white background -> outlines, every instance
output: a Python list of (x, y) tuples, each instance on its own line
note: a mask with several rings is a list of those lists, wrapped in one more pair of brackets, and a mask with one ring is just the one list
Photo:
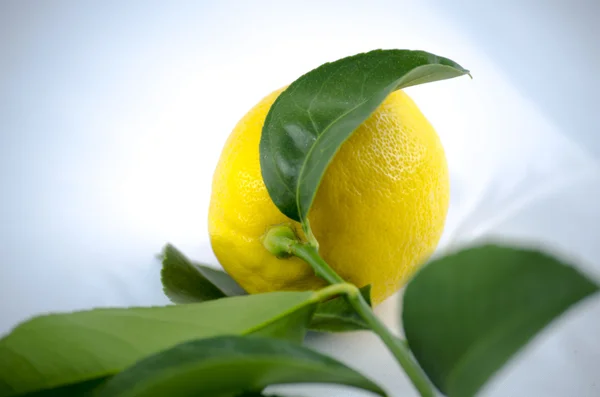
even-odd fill
[[(525, 239), (572, 259), (583, 271), (600, 281), (600, 176), (599, 101), (600, 30), (597, 23), (600, 7), (598, 1), (507, 1), (503, 2), (385, 1), (200, 1), (146, 2), (0, 1), (0, 333), (6, 333), (18, 322), (38, 313), (96, 307), (165, 304), (158, 276), (159, 264), (153, 257), (169, 241), (191, 257), (218, 266), (208, 243), (206, 220), (211, 178), (222, 144), (239, 118), (261, 97), (324, 62), (376, 48), (422, 49), (449, 57), (472, 71), (474, 79), (462, 78), (408, 89), (438, 131), (446, 148), (452, 179), (452, 204), (440, 251), (484, 238)], [(481, 394), (487, 396), (600, 396), (600, 297), (594, 296), (540, 334)], [(311, 340), (311, 345), (342, 359), (383, 384), (395, 396), (414, 396), (414, 392), (380, 343), (366, 332)], [(367, 396), (351, 389), (324, 387), (293, 387), (296, 396)], [(394, 297), (377, 309), (378, 315), (397, 330), (397, 302)]]

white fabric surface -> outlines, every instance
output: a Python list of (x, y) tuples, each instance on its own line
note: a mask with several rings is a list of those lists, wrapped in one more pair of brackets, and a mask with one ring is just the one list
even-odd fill
[[(600, 282), (600, 183), (597, 91), (598, 79), (590, 65), (596, 65), (600, 55), (590, 17), (599, 7), (592, 2), (546, 2), (460, 3), (451, 9), (442, 1), (241, 2), (243, 1), (151, 2), (8, 1), (0, 3), (0, 287), (0, 333), (8, 332), (16, 323), (38, 313), (106, 306), (167, 304), (160, 287), (159, 266), (154, 257), (166, 242), (172, 242), (190, 256), (218, 266), (208, 243), (206, 220), (212, 173), (225, 139), (239, 118), (264, 95), (326, 61), (376, 48), (424, 49), (453, 59), (471, 70), (475, 79), (462, 78), (408, 89), (440, 134), (447, 151), (452, 181), (452, 204), (440, 252), (483, 238), (523, 239), (573, 259), (586, 272)], [(600, 395), (600, 296), (594, 296), (547, 329), (489, 384), (482, 396), (566, 396), (590, 397)], [(358, 333), (312, 338), (310, 344), (341, 359), (382, 383), (395, 396), (416, 396), (389, 354), (371, 334)], [(351, 389), (314, 386), (278, 388), (303, 396), (367, 396)], [(389, 299), (376, 312), (397, 331), (397, 299)]]

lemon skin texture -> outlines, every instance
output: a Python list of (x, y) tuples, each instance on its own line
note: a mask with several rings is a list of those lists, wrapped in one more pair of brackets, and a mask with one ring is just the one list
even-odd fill
[[(359, 287), (371, 284), (372, 304), (378, 304), (400, 289), (414, 272), (434, 251), (442, 234), (449, 203), (449, 178), (445, 154), (438, 135), (410, 97), (404, 91), (394, 91), (376, 110), (342, 145), (325, 172), (308, 216), (312, 230), (319, 243), (319, 254), (341, 277)], [(284, 290), (313, 290), (324, 286), (325, 282), (317, 277), (308, 264), (297, 258), (278, 259), (264, 248), (261, 238), (273, 225), (289, 224), (302, 236), (300, 224), (284, 216), (273, 203), (262, 179), (259, 161), (259, 142), (266, 115), (282, 88), (265, 97), (240, 120), (226, 141), (214, 174), (209, 212), (209, 236), (214, 253), (225, 270), (249, 293), (257, 293)]]

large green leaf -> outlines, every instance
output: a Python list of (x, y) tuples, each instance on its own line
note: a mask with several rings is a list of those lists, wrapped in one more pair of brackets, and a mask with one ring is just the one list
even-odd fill
[(169, 244), (164, 248), (163, 255), (161, 277), (164, 293), (169, 299), (175, 303), (189, 303), (207, 301), (222, 298), (227, 296), (242, 295), (246, 292), (228, 275), (225, 272), (192, 262), (173, 246)]
[(444, 393), (452, 397), (472, 397), (497, 370), (501, 368), (513, 355), (554, 319), (580, 300), (597, 291), (598, 287), (575, 269), (546, 254), (533, 250), (493, 245), (486, 245), (468, 249), (436, 260), (423, 268), (406, 287), (403, 306), (403, 322), (407, 341), (415, 356), (434, 384)]
[(263, 127), (260, 143), (260, 163), (263, 178), (271, 198), (283, 214), (296, 221), (305, 221), (318, 187), (328, 165), (342, 144), (360, 124), (364, 122), (392, 91), (415, 85), (461, 76), (469, 72), (449, 59), (421, 51), (399, 50), (377, 50), (344, 58), (321, 66), (300, 77), (281, 93), (270, 109)]
[(98, 393), (98, 397), (175, 397), (198, 396), (231, 397), (237, 396), (246, 391), (259, 391), (270, 385), (297, 383), (333, 383), (357, 387), (385, 396), (384, 390), (356, 371), (333, 359), (293, 343), (281, 340), (253, 337), (224, 336), (184, 343), (144, 359), (112, 378)]
[(101, 309), (71, 313), (40, 316), (19, 325), (11, 333), (0, 340), (0, 397), (5, 397), (80, 383), (113, 375), (147, 355), (152, 354), (188, 340), (223, 335), (242, 335), (251, 333), (300, 340), (316, 306), (313, 292), (277, 292), (220, 299), (203, 303), (151, 308)]

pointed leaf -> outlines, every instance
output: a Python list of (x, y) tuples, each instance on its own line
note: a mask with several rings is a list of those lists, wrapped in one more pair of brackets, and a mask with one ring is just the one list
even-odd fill
[(240, 295), (245, 294), (243, 290), (229, 275), (219, 270), (193, 263), (172, 245), (167, 245), (163, 252), (163, 266), (161, 272), (161, 278), (165, 295), (175, 303), (189, 303), (207, 301), (234, 295)]
[(19, 325), (11, 333), (0, 340), (0, 397), (14, 396), (19, 394), (69, 385), (113, 375), (146, 355), (154, 353), (188, 340), (223, 335), (241, 335), (250, 333), (301, 340), (306, 326), (316, 306), (312, 292), (277, 292), (273, 293), (226, 298), (203, 303), (161, 307), (118, 309), (99, 309), (72, 313), (40, 316)]
[(342, 144), (360, 124), (364, 122), (392, 91), (411, 86), (465, 75), (469, 72), (449, 59), (421, 51), (397, 50), (377, 50), (344, 58), (321, 66), (300, 77), (281, 93), (270, 109), (265, 121), (260, 142), (260, 160), (262, 175), (271, 198), (283, 214), (296, 221), (305, 221), (318, 187), (328, 165)]
[(497, 370), (501, 368), (512, 356), (548, 324), (574, 304), (598, 290), (597, 286), (573, 268), (546, 254), (532, 250), (493, 245), (486, 245), (468, 249), (436, 260), (423, 268), (407, 286), (404, 297), (403, 310), (403, 321), (407, 341), (415, 356), (434, 384), (445, 394), (452, 397), (472, 397)]
[(187, 342), (144, 359), (111, 379), (98, 393), (98, 397), (157, 397), (168, 396), (173, 397), (196, 396), (236, 396), (245, 391), (256, 391), (275, 384), (308, 383), (331, 383), (352, 386), (376, 393), (381, 396), (385, 396), (384, 391), (373, 382), (356, 371), (333, 359), (294, 343), (279, 340), (253, 337), (222, 336), (213, 338)]

